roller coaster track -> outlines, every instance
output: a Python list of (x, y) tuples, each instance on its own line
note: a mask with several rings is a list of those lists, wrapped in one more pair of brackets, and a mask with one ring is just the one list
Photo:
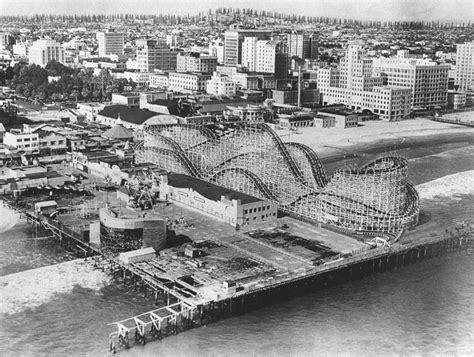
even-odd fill
[(210, 180), (216, 182), (218, 178), (227, 172), (235, 172), (243, 175), (249, 179), (257, 188), (261, 192), (264, 197), (273, 201), (278, 202), (278, 200), (276, 197), (260, 178), (252, 172), (244, 168), (238, 167), (232, 167), (228, 168), (225, 168), (220, 171), (216, 172), (215, 174), (210, 177)]
[(179, 162), (180, 162), (190, 175), (199, 178), (202, 176), (195, 166), (184, 153), (168, 149), (156, 147), (144, 147), (144, 151), (151, 151), (157, 154), (175, 158)]
[(197, 147), (209, 141), (209, 140), (213, 140), (218, 137), (213, 131), (201, 125), (187, 124), (171, 124), (169, 125), (151, 125), (146, 128), (145, 132), (151, 135), (159, 135), (164, 136), (160, 133), (164, 130), (172, 128), (183, 128), (189, 130), (195, 130), (199, 132), (204, 138), (202, 142), (195, 144), (185, 148), (182, 147), (182, 144), (173, 139), (180, 147), (184, 151)]
[[(390, 156), (388, 157), (382, 157), (368, 162), (360, 166), (354, 173), (363, 173), (370, 170), (374, 172), (386, 172), (391, 171), (402, 168), (407, 167), (407, 161), (405, 158), (394, 156)], [(390, 161), (391, 163), (390, 167), (386, 168), (376, 168), (376, 165), (384, 162), (388, 162)]]
[(296, 178), (304, 184), (309, 185), (304, 178), (304, 175), (296, 164), (279, 136), (265, 124), (262, 124), (250, 124), (244, 125), (251, 127), (255, 126), (270, 136), (275, 145), (277, 149), (284, 158), (291, 171)]
[(164, 136), (160, 134), (154, 134), (154, 135), (167, 144), (181, 157), (182, 162), (186, 162), (186, 166), (189, 167), (192, 172), (195, 172), (199, 175), (196, 177), (200, 177), (200, 171), (190, 159), (181, 147), (176, 141), (171, 138)]
[(283, 144), (288, 147), (292, 147), (297, 148), (302, 152), (308, 160), (310, 164), (312, 172), (317, 183), (320, 188), (322, 188), (326, 185), (328, 181), (321, 161), (315, 152), (311, 148), (306, 145), (300, 143), (291, 142)]

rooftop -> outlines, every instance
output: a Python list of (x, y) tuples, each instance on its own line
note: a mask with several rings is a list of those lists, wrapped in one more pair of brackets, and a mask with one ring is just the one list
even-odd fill
[(221, 196), (225, 196), (229, 199), (241, 200), (242, 205), (243, 204), (258, 202), (262, 201), (261, 199), (251, 196), (219, 186), (213, 184), (193, 177), (181, 174), (168, 174), (168, 185), (178, 188), (189, 188), (209, 199), (215, 201), (220, 201)]
[(97, 114), (111, 118), (118, 119), (119, 115), (121, 120), (130, 123), (140, 125), (150, 118), (161, 114), (151, 111), (149, 111), (136, 108), (131, 108), (125, 105), (112, 105), (106, 107)]
[(133, 138), (133, 132), (130, 130), (126, 128), (121, 125), (116, 125), (111, 128), (103, 133), (102, 136), (111, 139), (115, 139), (124, 140)]

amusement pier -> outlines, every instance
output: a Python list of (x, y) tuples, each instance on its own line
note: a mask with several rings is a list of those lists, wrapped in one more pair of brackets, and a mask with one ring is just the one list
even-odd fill
[(316, 153), (309, 147), (299, 143), (285, 142), (266, 124), (237, 124), (212, 128), (203, 125), (154, 123), (144, 127), (134, 145), (127, 144), (122, 155), (130, 160), (131, 166), (104, 165), (97, 153), (72, 153), (67, 168), (71, 176), (83, 178), (81, 184), (52, 184), (22, 189), (17, 182), (10, 195), (3, 196), (5, 203), (25, 216), (31, 222), (38, 237), (53, 235), (62, 244), (148, 298), (153, 297), (157, 309), (119, 321), (110, 321), (108, 343), (111, 352), (155, 340), (235, 314), (242, 313), (319, 288), (399, 268), (443, 253), (467, 248), (472, 240), (472, 211), (454, 218), (438, 212), (429, 212), (430, 220), (421, 207), (418, 193), (408, 180), (408, 160), (396, 155), (378, 156), (358, 166), (337, 170), (329, 177)]

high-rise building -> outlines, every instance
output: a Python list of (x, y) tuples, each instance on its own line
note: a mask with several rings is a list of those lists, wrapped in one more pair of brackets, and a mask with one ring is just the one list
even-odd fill
[(105, 32), (99, 32), (95, 35), (98, 41), (98, 52), (100, 57), (104, 57), (111, 54), (120, 55), (124, 54), (124, 34), (116, 32), (112, 29), (109, 29)]
[(324, 105), (333, 104), (343, 104), (354, 110), (362, 112), (369, 111), (377, 115), (382, 119), (387, 120), (394, 121), (402, 119), (408, 116), (410, 112), (411, 96), (411, 89), (397, 86), (388, 86), (384, 85), (385, 78), (380, 76), (374, 76), (372, 72), (373, 66), (372, 60), (366, 57), (361, 45), (359, 44), (350, 44), (347, 49), (345, 57), (341, 59), (339, 68), (318, 68), (317, 86), (322, 95), (322, 100)]
[(177, 54), (177, 72), (191, 72), (208, 73), (212, 73), (216, 70), (217, 64), (217, 57), (204, 55), (200, 53), (196, 52), (181, 52)]
[(303, 59), (316, 59), (318, 55), (318, 45), (316, 37), (314, 34), (303, 33), (299, 32), (293, 32), (286, 35), (287, 41), (288, 51), (288, 55), (290, 58), (296, 56)]
[(15, 43), (15, 39), (14, 38), (10, 33), (4, 32), (0, 32), (0, 50), (10, 50)]
[(61, 45), (55, 41), (51, 40), (41, 39), (36, 41), (29, 47), (28, 52), (28, 58), (30, 64), (36, 64), (45, 67), (48, 62), (54, 60), (63, 64), (65, 64), (65, 52)]
[(340, 87), (348, 88), (352, 87), (354, 77), (370, 77), (372, 74), (372, 59), (365, 57), (365, 53), (362, 48), (361, 44), (356, 43), (354, 44), (349, 44), (347, 49), (346, 54), (340, 61), (339, 67), (340, 71)]
[(156, 69), (163, 70), (176, 70), (178, 50), (170, 49), (164, 40), (153, 40), (141, 39), (136, 41), (137, 49), (137, 61), (139, 70), (143, 72), (152, 72)]
[(260, 40), (256, 37), (245, 37), (242, 46), (242, 54), (241, 65), (251, 72), (266, 73), (275, 74), (275, 79), (279, 79), (286, 78), (288, 66), (287, 55), (287, 48), (286, 44), (280, 41), (276, 41)]
[(259, 40), (270, 40), (272, 31), (268, 30), (241, 30), (237, 29), (235, 30), (229, 30), (225, 31), (224, 38), (224, 64), (228, 66), (233, 66), (237, 65), (242, 64), (242, 46), (245, 37), (255, 37)]
[(463, 91), (474, 91), (474, 41), (471, 42), (457, 45), (456, 68), (455, 85), (459, 86), (458, 90)]
[(410, 58), (407, 50), (398, 52), (396, 57), (388, 58), (381, 58), (374, 60), (373, 65), (375, 74), (386, 77), (388, 85), (394, 86), (407, 87), (411, 89), (411, 109), (430, 109), (447, 106), (448, 84), (448, 73), (450, 66), (446, 64), (439, 65), (429, 60)]
[(209, 52), (211, 56), (216, 57), (219, 64), (223, 64), (224, 62), (224, 45), (222, 41), (220, 40), (214, 40), (209, 43)]

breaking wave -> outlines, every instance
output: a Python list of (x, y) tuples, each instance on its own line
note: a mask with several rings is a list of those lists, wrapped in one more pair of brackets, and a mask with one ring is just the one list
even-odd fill
[(0, 234), (7, 231), (13, 227), (17, 223), (19, 218), (19, 214), (10, 209), (6, 207), (1, 203), (0, 204)]
[(442, 177), (438, 179), (416, 186), (421, 199), (432, 199), (438, 196), (451, 197), (462, 194), (474, 194), (474, 170), (470, 170)]
[(12, 274), (0, 277), (0, 294), (1, 298), (0, 311), (0, 315), (18, 313), (29, 309), (33, 309), (52, 300), (58, 294), (70, 293), (76, 286), (97, 291), (111, 283), (111, 278), (104, 272), (94, 269), (90, 262), (86, 262), (81, 259), (75, 260)]

